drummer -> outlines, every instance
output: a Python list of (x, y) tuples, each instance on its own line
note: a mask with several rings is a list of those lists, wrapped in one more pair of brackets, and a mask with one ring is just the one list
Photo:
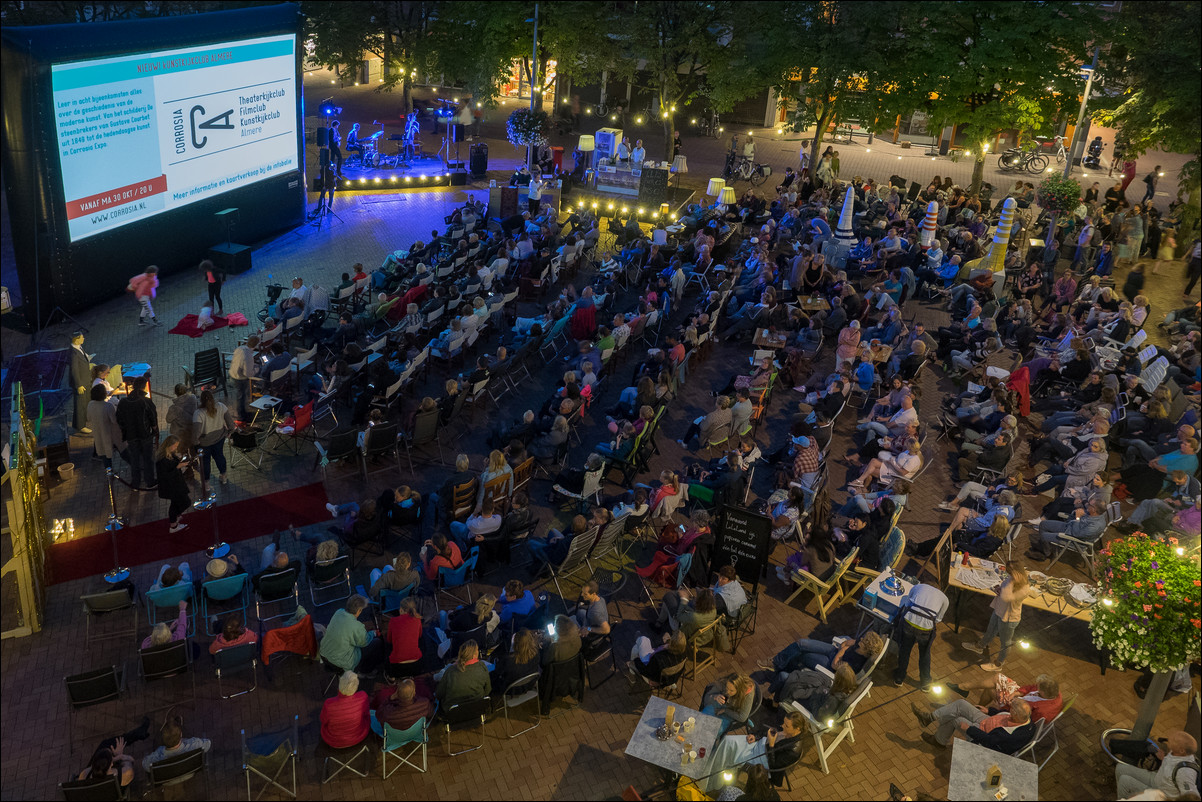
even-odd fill
[(352, 126), (347, 135), (346, 140), (346, 150), (350, 152), (354, 151), (359, 153), (362, 163), (365, 156), (365, 146), (359, 139), (360, 124), (356, 122)]

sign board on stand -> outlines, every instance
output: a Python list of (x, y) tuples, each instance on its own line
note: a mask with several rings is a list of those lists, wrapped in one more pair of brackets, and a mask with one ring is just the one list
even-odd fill
[(717, 567), (732, 564), (741, 580), (750, 584), (754, 592), (767, 566), (771, 547), (772, 518), (739, 507), (724, 506), (713, 547), (711, 566)]

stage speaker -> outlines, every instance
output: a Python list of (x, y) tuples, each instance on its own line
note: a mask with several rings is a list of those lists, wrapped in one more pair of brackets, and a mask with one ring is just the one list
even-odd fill
[(448, 126), (449, 132), (448, 137), (450, 142), (455, 143), (460, 143), (464, 141), (464, 126), (459, 123), (453, 123)]
[(209, 249), (207, 256), (221, 271), (227, 274), (242, 273), (250, 270), (252, 266), (252, 250), (250, 246), (233, 243), (222, 243)]
[(465, 170), (460, 169), (450, 172), (450, 186), (465, 186), (468, 182), (468, 174)]
[(469, 152), (469, 164), (471, 175), (474, 180), (481, 180), (486, 178), (488, 166), (488, 147), (486, 143), (480, 142), (470, 145)]
[(316, 144), (323, 148), (328, 146), (328, 129), (323, 125), (315, 128), (314, 135), (313, 144)]

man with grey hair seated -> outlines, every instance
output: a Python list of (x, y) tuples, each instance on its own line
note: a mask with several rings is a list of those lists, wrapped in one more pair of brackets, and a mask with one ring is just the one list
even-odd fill
[(922, 727), (937, 724), (935, 735), (924, 731), (921, 735), (923, 741), (940, 749), (950, 746), (957, 732), (962, 732), (969, 741), (1006, 754), (1013, 754), (1031, 741), (1036, 729), (1031, 719), (1030, 704), (1021, 698), (1011, 701), (1009, 712), (1000, 712), (991, 716), (986, 709), (973, 705), (965, 699), (958, 699), (931, 712), (921, 710), (917, 705), (911, 704), (911, 709)]
[(1105, 507), (1096, 499), (1090, 499), (1084, 508), (1078, 507), (1069, 521), (1047, 520), (1040, 523), (1036, 534), (1030, 536), (1031, 545), (1027, 555), (1029, 559), (1043, 561), (1050, 558), (1052, 550), (1060, 541), (1060, 536), (1064, 535), (1089, 542), (1097, 542), (1108, 526), (1105, 514)]
[(359, 618), (370, 602), (364, 597), (355, 593), (348, 601), (345, 608), (335, 612), (321, 642), (319, 652), (323, 660), (346, 671), (358, 671), (365, 674), (372, 674), (379, 665), (382, 654), (382, 643), (375, 630), (369, 631)]

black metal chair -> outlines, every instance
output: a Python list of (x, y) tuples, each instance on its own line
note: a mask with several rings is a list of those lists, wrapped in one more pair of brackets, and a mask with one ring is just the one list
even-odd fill
[(317, 453), (317, 463), (322, 470), (323, 480), (328, 478), (327, 469), (330, 464), (338, 462), (354, 462), (357, 468), (361, 453), (358, 443), (359, 432), (352, 430), (347, 431), (336, 431), (330, 434), (324, 444), (319, 440), (314, 442)]
[[(136, 641), (138, 630), (138, 605), (128, 591), (121, 589), (92, 594), (87, 594), (80, 597), (85, 607), (86, 623), (85, 648), (90, 650), (91, 642), (96, 641), (123, 638), (132, 638)], [(93, 632), (94, 627), (98, 628), (101, 621), (110, 620), (112, 614), (128, 610), (132, 611), (131, 627), (109, 632)]]
[(104, 777), (91, 779), (73, 780), (58, 784), (59, 788), (66, 802), (119, 802), (130, 798), (129, 787), (121, 788), (119, 776), (113, 775)]
[[(186, 638), (156, 646), (152, 646), (139, 650), (139, 673), (145, 683), (149, 684), (176, 677), (186, 676), (191, 689), (190, 703), (195, 706), (196, 695), (195, 682), (195, 674), (192, 668), (192, 642)], [(164, 704), (148, 709), (153, 710), (165, 709), (181, 702), (178, 693), (169, 694)]]
[[(223, 699), (229, 699), (249, 693), (257, 689), (257, 643), (246, 643), (219, 649), (214, 655), (215, 671), (218, 682), (219, 695)], [(226, 695), (221, 681), (230, 674), (242, 670), (250, 669), (252, 679), (250, 688)]]
[[(299, 590), (297, 580), (298, 573), (294, 566), (279, 573), (259, 577), (255, 590), (256, 616), (261, 623), (279, 618), (285, 618), (294, 614), (299, 604)], [(275, 615), (264, 615), (264, 607), (282, 602), (286, 610)], [(291, 599), (291, 605), (286, 604)]]
[[(597, 689), (615, 675), (619, 671), (611, 633), (603, 635), (588, 635), (584, 640), (582, 651), (585, 663), (585, 678), (590, 689)], [(608, 656), (612, 668), (598, 683), (593, 680), (591, 670), (594, 665), (603, 664)]]
[(112, 701), (118, 701), (126, 690), (125, 671), (114, 666), (109, 666), (104, 668), (65, 677), (64, 681), (67, 691), (69, 710), (69, 756), (73, 754), (73, 748), (77, 735), (76, 718), (79, 710)]
[(191, 390), (206, 387), (220, 388), (224, 396), (228, 398), (224, 360), (218, 348), (215, 347), (194, 353), (194, 364), (191, 371), (186, 365), (182, 367), (185, 378), (185, 383)]
[(184, 783), (199, 774), (204, 774), (206, 790), (205, 797), (210, 796), (209, 791), (208, 776), (206, 770), (206, 752), (202, 749), (196, 749), (151, 764), (148, 771), (148, 791), (160, 791), (164, 788)]
[(396, 423), (381, 423), (366, 429), (361, 464), (362, 478), (366, 481), (369, 461), (375, 461), (381, 458), (387, 458), (395, 461), (399, 476), (400, 475), (399, 436), (399, 430)]
[[(350, 555), (344, 554), (328, 561), (315, 563), (309, 574), (309, 586), (311, 599), (314, 607), (318, 607), (349, 598), (352, 591), (350, 580)], [(324, 594), (328, 592), (341, 593), (319, 602), (317, 597), (319, 593)]]
[[(586, 685), (585, 658), (579, 653), (572, 657), (550, 663), (544, 670), (540, 678), (540, 709), (545, 718), (553, 718), (569, 710), (578, 708), (582, 703)], [(575, 703), (564, 710), (551, 714), (552, 703), (567, 697), (575, 698)]]
[(511, 709), (515, 709), (532, 701), (537, 701), (539, 697), (538, 680), (540, 675), (536, 672), (514, 680), (504, 690), (502, 696), (502, 702), (507, 738), (511, 739), (517, 737), (538, 727), (541, 723), (538, 710), (536, 709), (532, 725), (516, 732), (512, 732), (509, 713)]
[(414, 419), (414, 425), (412, 433), (406, 436), (402, 435), (400, 443), (404, 445), (412, 473), (414, 469), (413, 462), (413, 450), (434, 443), (439, 449), (439, 462), (443, 461), (442, 445), (439, 435), (439, 421), (440, 411), (436, 408), (423, 412), (418, 412)]
[[(464, 702), (441, 709), (438, 715), (444, 727), (447, 755), (454, 756), (477, 750), (486, 746), (486, 733), (485, 729), (486, 719), (491, 710), (491, 698), (486, 696), (481, 699)], [(453, 728), (464, 729), (474, 729), (478, 722), (480, 733), (480, 743), (459, 751), (451, 751), (451, 733)]]

